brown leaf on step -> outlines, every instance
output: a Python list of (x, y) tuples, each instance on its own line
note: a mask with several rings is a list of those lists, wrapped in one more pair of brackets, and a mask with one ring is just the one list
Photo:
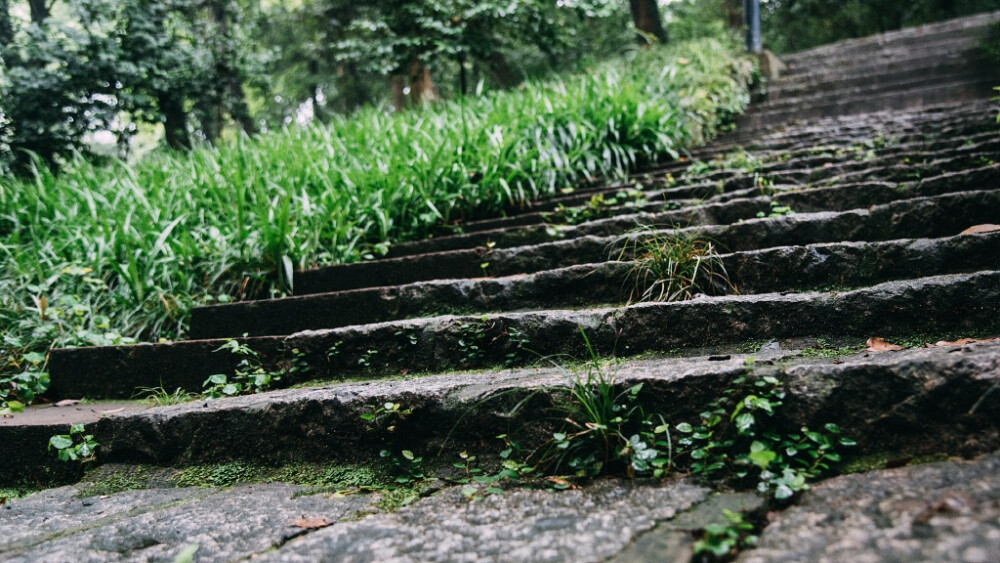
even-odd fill
[(895, 351), (904, 350), (903, 346), (892, 344), (879, 337), (872, 337), (867, 340), (866, 345), (867, 346), (866, 351), (880, 352), (887, 351)]
[(325, 518), (300, 518), (292, 521), (292, 525), (304, 529), (320, 529), (329, 526), (334, 523), (330, 520)]
[(971, 338), (962, 338), (955, 341), (939, 341), (934, 344), (934, 346), (942, 347), (947, 346), (960, 346), (974, 343), (985, 342), (990, 342), (1000, 340), (999, 336), (994, 338), (979, 339)]
[(54, 403), (53, 407), (68, 407), (76, 405), (82, 401), (79, 400), (68, 399), (62, 400)]
[(120, 408), (102, 411), (98, 413), (102, 415), (107, 415), (119, 413), (124, 411), (124, 407)]
[(982, 224), (980, 225), (976, 225), (964, 230), (960, 233), (961, 235), (974, 234), (979, 234), (1000, 231), (1000, 225), (992, 224)]

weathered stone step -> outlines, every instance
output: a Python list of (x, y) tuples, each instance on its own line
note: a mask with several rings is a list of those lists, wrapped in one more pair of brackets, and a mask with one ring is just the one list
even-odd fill
[[(736, 560), (743, 563), (762, 563), (816, 561), (995, 561), (997, 554), (997, 524), (1000, 514), (1000, 452), (972, 460), (952, 460), (841, 476), (818, 484), (804, 494), (796, 505), (776, 514), (762, 533), (756, 548), (742, 552)], [(975, 439), (957, 434), (954, 440), (964, 445)], [(963, 456), (968, 457), (978, 450), (973, 443), (971, 452)]]
[[(495, 436), (506, 429), (553, 423), (548, 410), (558, 385), (566, 383), (567, 367), (425, 376), (409, 380), (335, 384), (311, 389), (293, 389), (220, 400), (201, 401), (125, 415), (110, 415), (87, 427), (101, 445), (102, 462), (142, 462), (169, 465), (244, 460), (255, 464), (310, 461), (356, 461), (374, 458), (380, 449), (399, 446), (429, 456), (447, 446), (449, 452), (495, 450), (505, 447)], [(890, 452), (972, 454), (1000, 447), (996, 431), (1000, 416), (1000, 402), (979, 400), (1000, 378), (1000, 342), (863, 354), (835, 359), (796, 358), (799, 348), (767, 349), (753, 353), (756, 361), (740, 354), (626, 361), (607, 370), (621, 386), (643, 383), (641, 402), (648, 412), (665, 412), (673, 423), (693, 417), (730, 386), (732, 378), (751, 372), (775, 377), (786, 383), (787, 394), (780, 415), (789, 428), (836, 423), (859, 444), (854, 454)], [(55, 464), (44, 443), (23, 438), (24, 427), (0, 427), (3, 443), (20, 445), (0, 460), (0, 474), (10, 481), (31, 481)], [(865, 304), (843, 296), (827, 298), (829, 310), (814, 312), (813, 322), (824, 326), (850, 322), (856, 307), (864, 307), (869, 320), (858, 324), (862, 334), (889, 335), (897, 325), (894, 310), (879, 320), (881, 300)], [(360, 416), (388, 401), (414, 411), (390, 430), (374, 428)], [(954, 319), (943, 304), (930, 299), (926, 307), (937, 310), (929, 315), (915, 307), (912, 313), (921, 318), (934, 317), (937, 321), (921, 327), (935, 334), (945, 317)], [(585, 346), (575, 327), (564, 347), (578, 357)], [(614, 327), (589, 326), (588, 333), (608, 332), (609, 349), (615, 344)], [(728, 325), (747, 322), (761, 323), (750, 317), (729, 318)], [(788, 317), (786, 322), (804, 325), (807, 320)], [(910, 286), (921, 297), (939, 297)], [(65, 428), (58, 426), (44, 429), (51, 434)], [(713, 328), (706, 326), (698, 332), (709, 335)], [(774, 331), (767, 329), (759, 337), (769, 338)], [(854, 296), (870, 300), (875, 294)]]
[(824, 85), (836, 87), (837, 82), (850, 83), (857, 77), (866, 74), (892, 88), (893, 78), (905, 75), (906, 70), (913, 74), (936, 72), (942, 65), (952, 61), (963, 63), (959, 68), (967, 70), (971, 67), (982, 62), (985, 57), (979, 46), (986, 34), (986, 28), (966, 35), (928, 43), (917, 49), (907, 46), (887, 46), (861, 58), (854, 57), (850, 55), (827, 60), (826, 64), (812, 68), (800, 73), (793, 70), (789, 73), (784, 73), (775, 83), (780, 84), (803, 84), (806, 90), (818, 91)]
[[(585, 193), (554, 197), (538, 202), (528, 209), (504, 217), (461, 224), (462, 234), (471, 234), (510, 228), (542, 225), (551, 222), (549, 216), (560, 207), (587, 206), (594, 196), (602, 197), (608, 207), (602, 207), (596, 211), (607, 216), (656, 209), (666, 193), (658, 186), (673, 185), (692, 188), (686, 194), (698, 194), (700, 199), (711, 193), (716, 181), (736, 178), (751, 179), (779, 172), (803, 168), (811, 170), (811, 176), (835, 174), (839, 169), (830, 170), (828, 166), (843, 163), (847, 167), (864, 168), (856, 162), (862, 160), (871, 167), (887, 162), (902, 163), (903, 157), (917, 162), (928, 158), (959, 155), (977, 152), (989, 161), (1000, 155), (1000, 144), (993, 123), (984, 124), (981, 119), (977, 132), (963, 131), (960, 136), (947, 139), (929, 139), (926, 135), (918, 141), (903, 143), (894, 138), (890, 146), (867, 149), (865, 143), (852, 143), (845, 147), (827, 144), (777, 153), (760, 154), (761, 164), (754, 170), (716, 170), (696, 175), (674, 174), (660, 170), (651, 170), (636, 174), (628, 181), (614, 182), (603, 188), (591, 190)], [(428, 251), (416, 249), (433, 243), (425, 240), (399, 243), (391, 247), (387, 256), (392, 257)], [(690, 205), (696, 201), (677, 201), (677, 205)], [(934, 174), (935, 170), (924, 170), (922, 174)], [(625, 204), (612, 204), (617, 200), (625, 201)], [(865, 140), (874, 146), (870, 137)], [(869, 151), (878, 155), (869, 156)]]
[[(995, 124), (988, 117), (994, 113), (987, 104), (979, 103), (972, 108), (948, 106), (942, 117), (941, 111), (925, 111), (906, 114), (911, 120), (892, 119), (892, 114), (874, 116), (870, 119), (863, 119), (854, 127), (843, 128), (844, 119), (818, 127), (798, 127), (774, 137), (767, 143), (756, 143), (750, 148), (762, 158), (762, 171), (791, 168), (801, 160), (808, 164), (807, 158), (820, 159), (815, 153), (817, 146), (830, 147), (829, 152), (841, 151), (840, 156), (847, 160), (850, 148), (868, 143), (877, 137), (889, 140), (890, 144), (877, 148), (879, 156), (902, 153), (909, 150), (944, 150), (966, 140), (977, 142), (995, 139)], [(508, 227), (540, 224), (544, 222), (541, 213), (550, 211), (560, 205), (570, 206), (584, 204), (594, 195), (601, 193), (612, 195), (622, 190), (634, 188), (638, 182), (646, 189), (664, 182), (668, 174), (676, 181), (684, 183), (707, 178), (705, 174), (687, 178), (685, 172), (692, 162), (685, 160), (650, 166), (636, 172), (627, 180), (590, 184), (567, 195), (557, 195), (523, 207), (509, 209), (505, 217), (468, 221), (460, 225), (462, 232), (469, 233)], [(710, 160), (724, 155), (724, 150), (745, 150), (724, 140), (693, 152), (691, 159)], [(875, 117), (878, 123), (871, 125)]]
[(912, 109), (934, 104), (953, 103), (968, 101), (985, 100), (991, 96), (994, 80), (984, 77), (980, 79), (942, 84), (932, 84), (907, 90), (858, 92), (825, 98), (821, 96), (812, 100), (800, 99), (798, 103), (772, 108), (763, 107), (759, 110), (753, 109), (738, 120), (738, 131), (749, 134), (756, 129), (762, 129), (778, 125), (790, 120), (799, 120), (851, 113), (861, 114), (894, 109)]
[[(983, 116), (988, 116), (991, 111), (995, 112), (995, 104), (984, 99), (974, 100), (958, 105), (951, 103), (933, 105), (914, 110), (886, 110), (864, 114), (852, 114), (840, 116), (829, 116), (778, 125), (770, 129), (756, 132), (741, 129), (717, 140), (711, 147), (716, 151), (733, 149), (742, 147), (748, 150), (779, 150), (813, 141), (817, 144), (826, 144), (822, 137), (829, 135), (835, 137), (850, 135), (871, 136), (884, 131), (893, 131), (895, 135), (933, 131), (938, 137), (946, 137), (952, 129), (956, 134), (970, 121), (983, 123)], [(694, 156), (703, 154), (695, 151)]]
[(995, 24), (1000, 18), (1000, 12), (995, 11), (951, 20), (907, 28), (862, 38), (844, 40), (797, 53), (783, 55), (782, 59), (788, 66), (789, 73), (797, 68), (809, 69), (823, 66), (828, 61), (837, 61), (838, 57), (851, 58), (865, 57), (890, 45), (902, 47), (907, 45), (917, 52), (927, 42), (949, 37), (963, 38), (975, 33), (979, 30)]
[[(595, 263), (505, 278), (420, 282), (412, 284), (202, 307), (192, 310), (190, 337), (194, 339), (291, 334), (295, 332), (447, 314), (470, 314), (504, 311), (623, 304), (637, 297), (634, 261)], [(809, 288), (856, 287), (913, 277), (976, 271), (989, 264), (1000, 264), (1000, 233), (932, 239), (909, 239), (872, 243), (833, 243), (732, 253), (720, 256), (719, 263), (727, 274), (729, 283), (744, 294), (805, 290)], [(712, 292), (714, 288), (707, 284), (703, 292)]]
[(791, 76), (768, 83), (766, 90), (766, 98), (773, 99), (800, 95), (807, 92), (815, 92), (825, 89), (837, 89), (847, 86), (863, 85), (866, 78), (878, 82), (892, 84), (903, 81), (917, 73), (937, 74), (941, 76), (942, 71), (964, 74), (970, 72), (969, 57), (975, 55), (976, 41), (966, 41), (961, 43), (949, 43), (938, 48), (922, 48), (919, 52), (905, 51), (882, 52), (875, 58), (870, 58), (850, 67), (840, 66), (796, 76)]
[[(1000, 191), (976, 191), (905, 200), (861, 210), (838, 212), (805, 213), (763, 220), (752, 219), (743, 223), (688, 228), (682, 232), (716, 241), (720, 247), (731, 251), (759, 249), (768, 247), (827, 242), (951, 236), (974, 224), (993, 222), (1000, 210)], [(437, 279), (468, 278), (522, 274), (586, 263), (601, 262), (620, 254), (622, 246), (632, 239), (652, 236), (656, 233), (600, 237), (589, 235), (566, 240), (512, 248), (491, 249), (483, 248), (455, 250), (328, 267), (296, 273), (295, 290), (298, 295), (400, 284)]]
[[(599, 351), (624, 356), (688, 347), (733, 343), (750, 339), (816, 335), (904, 334), (919, 326), (924, 331), (997, 330), (997, 312), (1000, 308), (1000, 272), (987, 271), (892, 282), (848, 292), (727, 296), (672, 303), (647, 303), (617, 308), (494, 314), (469, 317), (446, 316), (304, 332), (288, 336), (241, 339), (258, 353), (267, 369), (284, 373), (284, 385), (313, 379), (334, 380), (350, 375), (375, 377), (408, 372), (436, 372), (463, 367), (485, 367), (499, 364), (522, 365), (559, 353), (581, 358), (576, 336), (582, 328)], [(51, 394), (62, 397), (77, 396), (109, 398), (131, 396), (139, 386), (199, 390), (208, 375), (233, 372), (240, 358), (226, 351), (214, 352), (223, 343), (217, 339), (160, 344), (52, 350), (50, 354)]]
[[(792, 184), (770, 186), (766, 191), (773, 193), (775, 197), (759, 195), (763, 189), (756, 187), (727, 186), (731, 190), (718, 195), (716, 186), (705, 185), (650, 192), (651, 200), (642, 205), (611, 207), (602, 212), (610, 217), (592, 219), (576, 225), (559, 225), (552, 221), (531, 226), (440, 237), (395, 245), (386, 257), (391, 258), (434, 252), (482, 247), (505, 248), (576, 238), (587, 235), (608, 236), (632, 231), (639, 227), (668, 228), (676, 226), (723, 225), (757, 217), (758, 212), (770, 213), (770, 202), (776, 201), (798, 212), (841, 211), (888, 203), (920, 196), (930, 196), (959, 191), (967, 191), (969, 187), (1000, 188), (1000, 163), (962, 172), (955, 172), (904, 183), (866, 181), (853, 184), (848, 183), (852, 176), (844, 174), (836, 179), (845, 181), (831, 187), (802, 189), (801, 185), (812, 179), (808, 173), (791, 175)], [(704, 203), (672, 209), (677, 200), (667, 200), (666, 211), (663, 197), (681, 190), (684, 195), (702, 195)], [(893, 167), (896, 175), (911, 177), (938, 166), (906, 164)]]

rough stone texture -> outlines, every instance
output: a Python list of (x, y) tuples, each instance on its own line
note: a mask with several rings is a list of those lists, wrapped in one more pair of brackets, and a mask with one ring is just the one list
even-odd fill
[[(548, 368), (430, 376), (398, 381), (335, 384), (307, 389), (294, 389), (152, 409), (137, 414), (108, 416), (88, 428), (102, 445), (103, 461), (173, 463), (219, 462), (238, 459), (260, 462), (284, 462), (296, 460), (362, 460), (386, 447), (434, 452), (447, 443), (449, 449), (496, 450), (503, 446), (494, 436), (508, 428), (545, 422), (554, 396), (568, 375), (564, 369)], [(985, 401), (973, 414), (968, 412), (1000, 377), (1000, 341), (953, 347), (938, 347), (890, 353), (867, 353), (835, 360), (793, 359), (797, 352), (767, 349), (754, 354), (749, 367), (747, 354), (728, 353), (715, 360), (706, 357), (629, 361), (608, 371), (621, 385), (644, 383), (642, 401), (650, 412), (667, 413), (678, 421), (691, 418), (729, 386), (730, 379), (751, 370), (787, 381), (788, 393), (782, 413), (791, 427), (837, 423), (859, 443), (857, 452), (904, 451), (922, 454), (941, 452), (969, 455), (1000, 448), (1000, 408), (995, 401)], [(35, 435), (35, 427), (0, 427), (0, 441), (16, 446), (0, 462), (0, 476), (24, 480), (55, 463), (43, 447), (49, 434)], [(399, 402), (414, 411), (390, 433), (372, 431), (360, 415), (387, 401)], [(531, 397), (513, 415), (508, 411), (524, 397)]]
[[(912, 332), (912, 327), (941, 332), (996, 329), (1000, 298), (1000, 272), (987, 271), (889, 282), (855, 291), (821, 293), (736, 295), (669, 303), (644, 303), (625, 307), (507, 313), (462, 317), (446, 316), (301, 332), (285, 337), (263, 337), (246, 339), (272, 369), (281, 371), (294, 364), (299, 371), (286, 374), (285, 384), (311, 379), (336, 379), (348, 374), (375, 376), (400, 373), (534, 363), (539, 357), (558, 354), (582, 359), (586, 352), (579, 334), (582, 329), (599, 352), (624, 356), (681, 348), (730, 343), (751, 339), (799, 336), (897, 334)], [(165, 344), (54, 350), (50, 356), (53, 392), (74, 396), (127, 397), (139, 386), (201, 390), (203, 381), (212, 373), (231, 373), (238, 358), (226, 352), (214, 352), (222, 342), (207, 340)], [(469, 341), (478, 347), (471, 351)]]
[(838, 563), (848, 561), (863, 563), (873, 562), (942, 561), (986, 563), (1000, 560), (1000, 454), (992, 454), (976, 461), (936, 463), (839, 477), (814, 486), (797, 505), (772, 516), (772, 521), (764, 531), (757, 548), (742, 554), (738, 561), (749, 563), (806, 561)]
[(663, 486), (646, 486), (623, 482), (600, 482), (582, 489), (555, 493), (540, 491), (512, 491), (471, 503), (462, 500), (458, 490), (452, 489), (403, 509), (390, 517), (379, 517), (323, 529), (261, 558), (265, 561), (315, 561), (318, 553), (324, 561), (569, 561), (592, 562), (604, 560), (621, 550), (638, 535), (654, 526), (657, 521), (668, 520), (706, 496), (707, 490), (682, 483)]
[[(402, 285), (197, 308), (192, 315), (192, 338), (212, 338), (290, 334), (294, 332), (380, 322), (431, 315), (455, 314), (522, 309), (563, 308), (625, 303), (636, 297), (632, 262), (606, 262), (545, 271), (527, 275), (465, 280), (442, 280)], [(877, 242), (834, 243), (781, 247), (722, 255), (721, 263), (732, 286), (745, 294), (801, 290), (808, 288), (855, 287), (901, 279), (978, 270), (992, 264), (1000, 264), (1000, 232), (985, 235)], [(704, 287), (703, 291), (724, 293), (727, 288)]]

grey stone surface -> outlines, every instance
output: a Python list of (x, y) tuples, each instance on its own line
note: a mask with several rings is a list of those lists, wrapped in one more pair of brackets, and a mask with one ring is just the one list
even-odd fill
[(798, 505), (776, 514), (761, 536), (758, 547), (742, 554), (738, 561), (745, 563), (786, 562), (944, 562), (991, 563), (1000, 560), (1000, 454), (993, 454), (976, 461), (945, 462), (844, 476), (821, 483), (805, 494)]
[(239, 486), (231, 489), (166, 489), (123, 492), (106, 497), (77, 498), (77, 489), (73, 487), (52, 490), (12, 501), (0, 510), (0, 559), (7, 561), (94, 561), (172, 561), (185, 546), (198, 545), (195, 561), (236, 560), (280, 546), (290, 539), (308, 531), (293, 524), (296, 519), (326, 519), (335, 522), (367, 507), (372, 499), (370, 494), (336, 498), (320, 495), (295, 496), (303, 488), (280, 484)]
[[(709, 490), (684, 482), (660, 484), (605, 479), (576, 490), (553, 492), (515, 489), (473, 500), (466, 499), (456, 486), (419, 500), (391, 514), (372, 508), (376, 494), (337, 496), (319, 494), (295, 495), (303, 489), (282, 484), (248, 485), (227, 489), (169, 489), (124, 492), (105, 497), (78, 498), (75, 487), (50, 490), (13, 502), (0, 510), (0, 559), (7, 561), (170, 561), (187, 546), (198, 546), (194, 561), (238, 560), (252, 556), (267, 561), (600, 561), (614, 555), (659, 522), (666, 522), (705, 499)], [(325, 519), (332, 525), (315, 529), (298, 528), (293, 522), (302, 519)]]
[(669, 520), (706, 496), (708, 490), (683, 483), (664, 485), (644, 485), (622, 481), (603, 481), (577, 490), (554, 492), (518, 490), (490, 496), (474, 502), (464, 501), (457, 489), (451, 489), (402, 509), (393, 515), (373, 517), (320, 530), (263, 557), (262, 561), (512, 561), (563, 561), (586, 562), (601, 561), (615, 555), (658, 521)]

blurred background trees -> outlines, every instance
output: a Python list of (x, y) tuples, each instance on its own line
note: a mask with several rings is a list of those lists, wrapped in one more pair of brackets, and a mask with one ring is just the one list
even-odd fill
[[(511, 88), (526, 79), (555, 71), (574, 70), (645, 44), (732, 32), (741, 25), (741, 0), (403, 0), (379, 3), (361, 3), (339, 0), (0, 0), (0, 170), (27, 171), (34, 158), (51, 166), (73, 152), (123, 157), (156, 143), (179, 149), (237, 134), (249, 134), (353, 111), (364, 104), (383, 104), (391, 111), (492, 88)], [(996, 0), (843, 0), (762, 0), (765, 45), (780, 54), (832, 41), (997, 8)]]

